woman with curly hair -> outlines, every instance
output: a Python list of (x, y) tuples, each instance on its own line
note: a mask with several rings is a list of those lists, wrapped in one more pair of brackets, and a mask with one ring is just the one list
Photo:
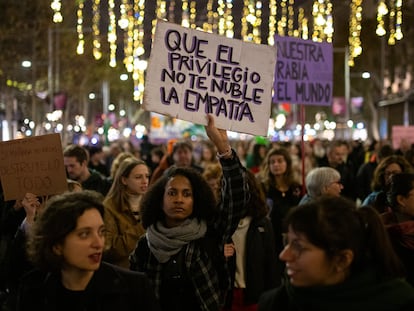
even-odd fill
[(150, 187), (141, 202), (142, 222), (147, 231), (145, 236), (140, 239), (135, 250), (131, 256), (131, 269), (146, 273), (152, 282), (163, 311), (216, 311), (220, 310), (224, 302), (224, 298), (229, 288), (229, 276), (223, 251), (224, 245), (231, 237), (244, 213), (248, 195), (244, 168), (241, 164), (234, 150), (230, 148), (226, 131), (217, 129), (214, 125), (214, 119), (209, 114), (206, 129), (208, 137), (215, 144), (223, 171), (222, 190), (218, 203), (212, 190), (201, 174), (189, 167), (173, 167)]
[(374, 172), (374, 175), (371, 187), (372, 187), (373, 192), (367, 196), (363, 202), (362, 201), (362, 206), (371, 206), (376, 209), (379, 213), (383, 213), (389, 211), (389, 204), (387, 200), (387, 192), (390, 184), (391, 178), (393, 175), (401, 173), (413, 173), (413, 168), (409, 162), (401, 155), (392, 155), (383, 159), (378, 165)]
[(17, 304), (11, 309), (18, 311), (41, 310), (85, 310), (98, 311), (121, 310), (125, 311), (137, 309), (137, 302), (142, 310), (159, 311), (159, 305), (148, 279), (142, 274), (126, 270), (101, 261), (105, 243), (104, 207), (102, 203), (102, 196), (95, 192), (86, 190), (79, 192), (73, 192), (55, 196), (47, 202), (45, 209), (33, 226), (33, 230), (29, 236), (28, 245), (28, 256), (37, 268), (23, 277), (17, 294)]

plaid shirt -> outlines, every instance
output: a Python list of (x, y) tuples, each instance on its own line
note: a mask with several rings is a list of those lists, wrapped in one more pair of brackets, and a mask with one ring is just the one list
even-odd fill
[[(235, 152), (233, 150), (233, 158), (224, 160), (220, 159), (223, 171), (222, 188), (221, 198), (219, 207), (220, 211), (220, 216), (208, 229), (206, 236), (210, 236), (217, 237), (214, 242), (216, 255), (224, 258), (224, 244), (229, 240), (236, 229), (239, 221), (245, 212), (245, 208), (248, 197), (248, 190), (247, 181), (245, 175), (245, 169), (241, 164)], [(207, 251), (200, 239), (191, 242), (186, 245), (184, 263), (195, 289), (195, 293), (200, 304), (201, 310), (206, 311), (213, 311), (220, 310), (224, 302), (226, 290), (220, 287), (219, 276), (217, 271), (220, 269), (227, 271), (226, 262), (222, 261), (224, 267), (216, 267), (211, 258), (212, 256)], [(132, 266), (141, 271), (146, 273), (153, 283), (158, 298), (162, 279), (161, 278), (162, 265), (156, 259), (149, 251), (146, 239), (142, 239), (131, 257)], [(149, 256), (144, 256), (146, 252)], [(147, 258), (144, 263), (143, 258)]]

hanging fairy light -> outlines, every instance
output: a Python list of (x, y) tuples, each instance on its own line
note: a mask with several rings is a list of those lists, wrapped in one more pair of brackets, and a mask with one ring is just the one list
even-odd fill
[(193, 30), (194, 29), (196, 28), (196, 18), (197, 14), (196, 7), (196, 1), (192, 0), (190, 3), (190, 14), (189, 18), (190, 26)]
[(402, 0), (397, 0), (396, 3), (396, 11), (395, 34), (395, 38), (396, 40), (400, 40), (403, 38), (402, 27)]
[(56, 23), (60, 23), (63, 21), (63, 17), (61, 13), (61, 1), (59, 0), (53, 0), (51, 3), (51, 7), (54, 13), (53, 14), (53, 22)]
[(272, 46), (274, 45), (274, 37), (276, 33), (276, 25), (277, 5), (277, 1), (275, 0), (270, 0), (269, 3), (269, 27), (268, 40), (268, 44)]
[(352, 0), (351, 7), (351, 13), (349, 25), (349, 36), (348, 40), (349, 46), (349, 65), (354, 67), (354, 59), (359, 56), (362, 52), (362, 44), (360, 39), (362, 14), (362, 0)]
[(100, 31), (99, 27), (100, 21), (100, 10), (99, 8), (100, 4), (100, 0), (94, 0), (92, 6), (93, 17), (92, 18), (92, 26), (93, 46), (93, 55), (96, 60), (100, 60), (102, 56), (100, 38)]
[(383, 36), (387, 33), (386, 32), (384, 25), (384, 16), (388, 14), (388, 9), (386, 3), (382, 0), (381, 0), (378, 5), (377, 10), (377, 23), (376, 34), (379, 36)]
[(234, 26), (232, 13), (232, 9), (233, 5), (232, 0), (218, 0), (218, 6), (217, 10), (218, 16), (218, 32), (220, 35), (224, 35), (229, 38), (233, 38), (234, 34), (233, 28)]
[(391, 45), (395, 45), (395, 31), (396, 33), (395, 26), (395, 5), (394, 1), (391, 1), (390, 4), (389, 23), (390, 32), (388, 40), (388, 44)]
[(262, 13), (262, 2), (260, 1), (256, 1), (254, 11), (255, 17), (255, 21), (253, 25), (253, 31), (252, 29), (253, 37), (253, 42), (260, 44), (261, 42), (261, 33)]
[(287, 26), (287, 30), (288, 36), (293, 36), (294, 26), (294, 10), (293, 8), (295, 0), (289, 0), (288, 5), (288, 15)]
[(168, 20), (170, 21), (174, 21), (175, 19), (175, 4), (176, 6), (175, 0), (171, 0), (169, 5), (168, 14)]
[(114, 0), (109, 0), (108, 3), (108, 11), (109, 21), (107, 39), (110, 49), (110, 53), (109, 66), (112, 67), (116, 67), (116, 54), (117, 46), (116, 42), (117, 38), (116, 29), (116, 17), (114, 11), (115, 5)]
[[(333, 17), (332, 13), (333, 7), (331, 2), (329, 1), (327, 1), (326, 5), (326, 9), (325, 14), (326, 12), (326, 20), (325, 27), (323, 31), (326, 36), (326, 41), (330, 43), (332, 42), (333, 38), (334, 29), (333, 26)], [(362, 6), (361, 9), (362, 11)]]
[(132, 72), (133, 68), (133, 44), (134, 40), (133, 36), (134, 22), (132, 8), (128, 0), (122, 0), (122, 3), (120, 5), (120, 13), (121, 17), (118, 21), (118, 24), (121, 29), (124, 30), (124, 57), (123, 62), (127, 71), (128, 72)]
[(147, 68), (147, 61), (141, 58), (145, 52), (143, 43), (144, 35), (144, 27), (145, 5), (145, 0), (134, 0), (134, 13), (135, 11), (134, 20), (134, 31), (133, 37), (134, 41), (133, 62), (133, 72), (132, 76), (134, 84), (134, 90), (133, 94), (134, 100), (142, 103), (143, 97), (145, 72)]
[(299, 35), (302, 39), (307, 40), (309, 39), (309, 33), (308, 20), (305, 16), (305, 13), (303, 8), (299, 8), (298, 19), (299, 29)]
[(251, 5), (250, 0), (244, 0), (243, 11), (242, 17), (241, 20), (241, 36), (244, 41), (251, 41), (252, 39), (252, 34), (249, 30), (249, 21), (254, 18), (254, 14), (250, 14)]
[(76, 27), (78, 38), (78, 42), (76, 51), (78, 55), (82, 55), (84, 52), (84, 48), (85, 40), (84, 42), (83, 23), (83, 14), (84, 2), (82, 1), (80, 1), (78, 6), (77, 13), (77, 27)]
[(214, 13), (213, 8), (213, 4), (214, 0), (208, 0), (207, 5), (207, 22), (204, 22), (203, 25), (203, 30), (207, 32), (213, 32), (213, 25), (217, 25), (216, 24), (214, 21), (214, 16), (218, 13)]
[(182, 3), (182, 13), (181, 22), (181, 26), (188, 28), (189, 28), (190, 24), (189, 19), (189, 1), (187, 0), (183, 0)]
[(277, 28), (278, 34), (278, 35), (283, 36), (285, 35), (285, 30), (287, 26), (287, 0), (282, 0), (281, 4), (280, 2), (281, 10), (281, 16), (278, 22)]
[(164, 0), (157, 0), (156, 7), (156, 18), (152, 20), (152, 35), (154, 35), (157, 22), (158, 18), (159, 19), (165, 20), (167, 17), (167, 2)]

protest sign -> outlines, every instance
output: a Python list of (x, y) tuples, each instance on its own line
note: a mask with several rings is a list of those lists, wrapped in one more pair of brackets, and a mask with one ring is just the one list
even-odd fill
[(43, 196), (61, 193), (67, 190), (66, 174), (63, 159), (63, 155), (61, 141), (59, 134), (46, 135), (8, 141), (0, 142), (0, 176), (4, 194), (5, 201), (21, 199), (28, 192)]
[(212, 114), (215, 118), (217, 128), (258, 135), (267, 135), (268, 125), (271, 109), (271, 96), (274, 74), (276, 52), (274, 47), (255, 44), (183, 27), (178, 25), (158, 20), (146, 76), (143, 106), (145, 110), (156, 112), (199, 124), (206, 124), (206, 114)]
[(332, 105), (333, 83), (333, 51), (332, 44), (316, 42), (292, 37), (275, 35), (275, 44), (277, 48), (277, 60), (275, 69), (274, 90), (273, 102), (288, 102), (294, 104), (302, 104), (328, 106)]
[(395, 150), (399, 149), (402, 143), (405, 143), (409, 145), (414, 144), (414, 126), (394, 125), (396, 126), (392, 126), (392, 145)]

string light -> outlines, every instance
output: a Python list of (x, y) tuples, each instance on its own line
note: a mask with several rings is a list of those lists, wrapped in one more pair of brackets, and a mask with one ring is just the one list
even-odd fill
[(216, 13), (213, 12), (213, 0), (208, 0), (207, 5), (207, 22), (204, 22), (203, 25), (203, 30), (207, 32), (213, 32), (213, 25), (216, 25), (214, 17)]
[(391, 45), (395, 45), (395, 5), (394, 1), (391, 1), (390, 4), (389, 23), (390, 32), (388, 40), (388, 44)]
[(100, 34), (99, 23), (100, 25), (100, 10), (99, 8), (100, 4), (100, 0), (94, 0), (92, 6), (93, 15), (92, 19), (93, 45), (93, 55), (96, 60), (97, 60), (101, 59), (102, 55), (101, 51)]
[(143, 98), (144, 84), (145, 71), (147, 67), (147, 61), (141, 58), (145, 52), (143, 43), (144, 35), (144, 27), (145, 5), (145, 0), (134, 0), (134, 26), (133, 37), (134, 41), (133, 62), (133, 72), (132, 76), (134, 84), (134, 90), (133, 95), (134, 101), (142, 102)]
[(269, 3), (269, 29), (268, 40), (268, 44), (272, 46), (274, 45), (274, 37), (276, 33), (276, 25), (277, 5), (277, 1), (275, 0), (270, 0)]
[(190, 24), (189, 19), (189, 1), (187, 0), (183, 0), (182, 3), (182, 12), (181, 25), (184, 27), (189, 28)]
[(349, 62), (348, 60), (350, 66), (354, 66), (354, 59), (359, 56), (362, 52), (362, 46), (360, 38), (361, 28), (362, 28), (361, 24), (362, 16), (362, 0), (352, 0), (351, 7), (351, 12), (349, 26), (349, 38), (348, 40), (350, 49), (349, 50), (350, 55), (349, 56)]
[(63, 21), (63, 17), (61, 13), (61, 1), (59, 0), (53, 0), (51, 4), (51, 7), (54, 13), (53, 16), (53, 22), (56, 23), (60, 23)]
[(197, 25), (196, 24), (196, 18), (197, 14), (196, 9), (196, 2), (197, 1), (193, 0), (190, 3), (190, 18), (189, 16), (190, 27), (193, 29), (195, 29)]
[(377, 23), (376, 34), (379, 36), (383, 36), (387, 33), (386, 32), (384, 25), (384, 16), (388, 14), (388, 10), (387, 6), (383, 0), (381, 0), (378, 5), (377, 10)]
[(302, 39), (308, 40), (309, 38), (309, 33), (308, 20), (305, 16), (305, 13), (303, 8), (299, 8), (298, 18), (299, 30), (299, 37), (301, 34)]
[(282, 0), (281, 4), (280, 2), (281, 10), (281, 16), (278, 22), (277, 31), (278, 31), (278, 35), (283, 36), (285, 35), (285, 29), (287, 25), (287, 0)]
[(84, 1), (80, 1), (78, 6), (77, 13), (77, 27), (76, 27), (78, 38), (78, 43), (76, 51), (78, 55), (82, 55), (84, 52), (84, 46), (85, 40), (84, 42), (83, 25), (83, 15)]
[(108, 11), (109, 21), (107, 39), (108, 42), (110, 47), (110, 53), (109, 66), (112, 67), (116, 67), (116, 54), (117, 46), (116, 42), (117, 38), (116, 29), (116, 17), (114, 11), (115, 5), (114, 0), (108, 0)]
[(288, 36), (293, 36), (294, 24), (294, 11), (293, 7), (294, 3), (294, 0), (289, 0), (288, 5), (288, 19), (287, 24)]
[(403, 38), (402, 27), (402, 9), (403, 1), (401, 0), (396, 0), (396, 23), (395, 34), (395, 38), (396, 40), (400, 40)]
[(132, 72), (133, 68), (133, 44), (134, 40), (133, 36), (134, 22), (132, 8), (128, 0), (122, 0), (122, 3), (120, 5), (120, 11), (121, 17), (118, 21), (118, 24), (121, 29), (124, 30), (124, 58), (123, 62), (127, 71), (128, 72)]

